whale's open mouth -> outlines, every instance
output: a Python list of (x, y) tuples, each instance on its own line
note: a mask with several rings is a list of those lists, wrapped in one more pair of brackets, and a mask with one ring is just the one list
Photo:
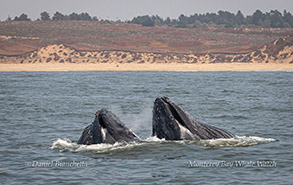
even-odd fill
[(101, 117), (101, 113), (100, 115), (98, 111), (96, 114), (97, 118), (98, 116), (99, 124), (100, 126), (105, 129), (107, 128), (102, 116)]
[(102, 139), (102, 141), (105, 141), (106, 140), (106, 136), (108, 132), (108, 130), (104, 121), (101, 115), (102, 114), (98, 114), (98, 116), (97, 113), (96, 113), (97, 117), (98, 117), (98, 122), (100, 126), (99, 128), (101, 133)]
[(153, 117), (153, 136), (156, 136), (161, 139), (164, 138), (167, 140), (193, 140), (200, 139), (200, 138), (193, 134), (188, 126), (188, 124), (190, 125), (189, 120), (186, 116), (185, 112), (176, 105), (170, 101), (168, 97), (160, 97), (162, 98), (157, 98), (154, 104)]
[(183, 125), (181, 126), (185, 126), (184, 122), (176, 110), (170, 103), (168, 98), (166, 97), (162, 97), (164, 98), (161, 98), (164, 103), (166, 103), (167, 108), (170, 110), (171, 114), (178, 124)]
[(185, 119), (181, 117), (179, 112), (177, 111), (175, 106), (171, 103), (168, 97), (164, 97), (163, 96), (162, 101), (166, 103), (166, 107), (171, 113), (170, 117), (171, 116), (173, 116), (174, 119), (176, 124), (177, 124), (180, 130), (180, 139), (185, 139), (190, 140), (199, 139), (197, 138), (196, 138), (186, 125), (186, 123), (182, 120)]

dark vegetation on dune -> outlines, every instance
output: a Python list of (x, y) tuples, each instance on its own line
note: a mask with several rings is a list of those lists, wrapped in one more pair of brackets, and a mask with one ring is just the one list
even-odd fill
[[(172, 19), (168, 17), (165, 19), (157, 15), (150, 16), (148, 15), (134, 17), (131, 21), (124, 21), (132, 24), (139, 24), (150, 27), (155, 26), (163, 26), (183, 28), (195, 28), (218, 27), (233, 28), (240, 27), (244, 27), (251, 28), (255, 27), (276, 28), (293, 28), (293, 17), (291, 13), (284, 10), (282, 13), (277, 10), (272, 10), (269, 12), (262, 13), (264, 12), (257, 10), (251, 15), (244, 16), (240, 10), (235, 14), (228, 11), (223, 11), (221, 10), (216, 13), (194, 14), (189, 16), (182, 14), (176, 19)], [(51, 19), (49, 12), (43, 11), (37, 20), (74, 20), (97, 21), (98, 19), (96, 16), (92, 17), (87, 13), (78, 13), (80, 14), (74, 12), (68, 15), (63, 14), (59, 12), (55, 12)], [(13, 19), (10, 17), (7, 18), (8, 21), (14, 20), (15, 21), (31, 21), (27, 14), (22, 13), (20, 16), (17, 16)], [(115, 22), (121, 22), (120, 20)]]

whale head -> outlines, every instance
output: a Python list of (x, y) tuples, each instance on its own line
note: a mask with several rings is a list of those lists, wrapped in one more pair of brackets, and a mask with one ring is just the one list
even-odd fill
[(78, 139), (78, 144), (83, 144), (88, 145), (92, 144), (107, 143), (112, 144), (116, 142), (125, 142), (138, 141), (139, 139), (136, 135), (121, 122), (117, 116), (110, 111), (105, 109), (100, 109), (102, 110), (97, 111), (95, 117), (94, 122), (85, 128), (79, 140)]
[(188, 113), (178, 106), (171, 101), (170, 101), (168, 97), (162, 97), (156, 99), (154, 103), (153, 111), (153, 115), (152, 126), (153, 126), (152, 135), (157, 137), (161, 139), (164, 138), (167, 140), (194, 140), (207, 139), (226, 138), (230, 138), (234, 137), (234, 135), (222, 129), (201, 123), (198, 121)]

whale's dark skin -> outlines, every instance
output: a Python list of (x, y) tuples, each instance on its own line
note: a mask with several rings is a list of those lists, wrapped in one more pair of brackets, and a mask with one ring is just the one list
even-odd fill
[(161, 139), (164, 138), (167, 140), (204, 140), (208, 139), (229, 138), (234, 138), (235, 136), (231, 133), (222, 129), (212, 126), (201, 123), (181, 108), (172, 102), (166, 96), (161, 98), (157, 98), (154, 103), (153, 111), (153, 115), (152, 126), (153, 126), (152, 135), (157, 137)]
[(93, 123), (86, 127), (78, 141), (78, 144), (82, 144), (87, 145), (104, 143), (113, 144), (116, 142), (125, 142), (140, 141), (140, 139), (130, 130), (121, 122), (117, 116), (112, 113), (112, 112), (105, 109), (101, 109), (101, 110), (96, 112), (96, 115)]

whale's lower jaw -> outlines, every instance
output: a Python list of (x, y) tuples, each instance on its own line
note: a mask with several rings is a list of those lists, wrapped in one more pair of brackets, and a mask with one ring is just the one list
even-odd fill
[(195, 137), (195, 135), (191, 133), (188, 129), (183, 126), (179, 124), (180, 132), (180, 140), (197, 140), (199, 139)]

